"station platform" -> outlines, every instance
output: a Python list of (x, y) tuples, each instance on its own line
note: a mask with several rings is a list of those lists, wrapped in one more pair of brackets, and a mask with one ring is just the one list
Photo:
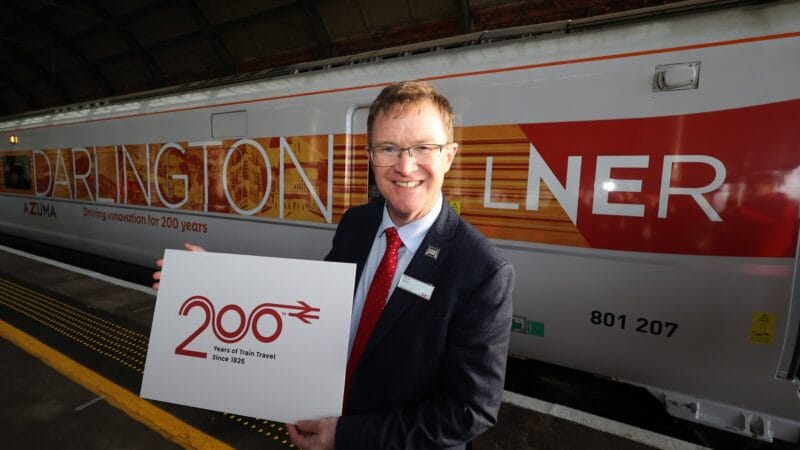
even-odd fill
[[(149, 288), (0, 246), (0, 376), (0, 395), (4, 407), (0, 413), (0, 440), (3, 448), (159, 449), (164, 448), (247, 448), (280, 449), (294, 448), (282, 423), (146, 400), (138, 398), (156, 295)], [(518, 394), (506, 392), (497, 425), (474, 442), (473, 449), (701, 449), (705, 447)]]

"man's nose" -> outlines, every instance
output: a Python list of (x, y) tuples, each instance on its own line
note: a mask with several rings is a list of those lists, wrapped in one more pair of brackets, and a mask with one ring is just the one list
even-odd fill
[(405, 151), (401, 151), (398, 160), (394, 166), (394, 169), (398, 172), (404, 175), (410, 174), (417, 170), (417, 165), (415, 159), (411, 155), (410, 149), (405, 149)]

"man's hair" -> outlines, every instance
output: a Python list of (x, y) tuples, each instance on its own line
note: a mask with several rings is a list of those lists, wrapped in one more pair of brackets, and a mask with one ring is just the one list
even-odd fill
[(418, 105), (426, 100), (430, 100), (439, 110), (449, 143), (453, 141), (454, 127), (454, 113), (449, 101), (428, 83), (420, 80), (408, 80), (395, 83), (385, 87), (379, 94), (370, 106), (367, 124), (369, 144), (372, 145), (372, 134), (374, 122), (379, 114), (388, 114), (396, 108), (404, 109), (412, 105)]

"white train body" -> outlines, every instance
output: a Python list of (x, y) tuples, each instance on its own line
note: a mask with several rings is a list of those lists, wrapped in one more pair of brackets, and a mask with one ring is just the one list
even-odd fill
[(513, 353), (645, 386), (663, 399), (671, 414), (766, 440), (800, 441), (800, 398), (797, 369), (800, 310), (797, 255), (800, 184), (800, 2), (779, 2), (601, 26), (437, 51), (181, 93), (154, 96), (10, 120), (0, 124), (3, 143), (13, 134), (20, 142), (3, 148), (4, 177), (0, 187), (0, 231), (149, 266), (165, 249), (191, 242), (219, 251), (314, 259), (325, 256), (341, 212), (368, 199), (368, 167), (364, 150), (366, 107), (383, 85), (399, 79), (428, 78), (455, 105), (460, 151), (445, 187), (446, 199), (502, 249), (517, 268)]

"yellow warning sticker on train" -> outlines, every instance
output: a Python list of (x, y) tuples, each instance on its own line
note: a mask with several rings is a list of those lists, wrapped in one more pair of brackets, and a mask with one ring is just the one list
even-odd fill
[(774, 313), (755, 311), (752, 316), (750, 335), (750, 340), (759, 343), (770, 344), (775, 333), (776, 323), (776, 314)]

